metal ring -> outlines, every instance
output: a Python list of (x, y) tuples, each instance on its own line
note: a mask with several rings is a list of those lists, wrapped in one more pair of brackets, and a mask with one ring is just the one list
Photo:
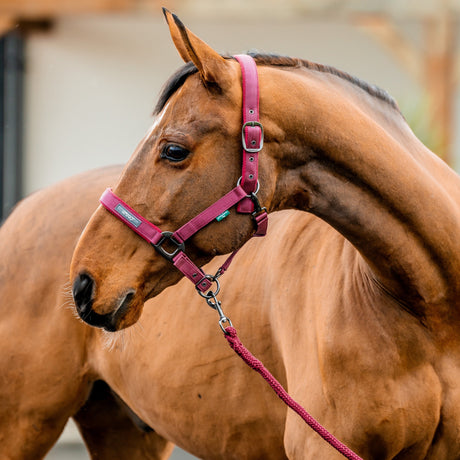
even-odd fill
[(211, 281), (216, 283), (216, 290), (214, 291), (210, 290), (206, 293), (201, 292), (198, 288), (196, 288), (198, 293), (204, 298), (208, 300), (209, 300), (217, 296), (217, 295), (220, 291), (220, 285), (219, 281), (216, 277), (212, 275), (207, 274), (206, 273), (205, 278)]
[(228, 323), (228, 327), (233, 327), (233, 325), (231, 321), (228, 317), (224, 316), (221, 319), (220, 317), (219, 324), (221, 329), (224, 333), (224, 334), (228, 335), (229, 334), (226, 330), (223, 324), (226, 323)]
[[(260, 188), (260, 184), (259, 180), (257, 180), (257, 183), (256, 190), (253, 192), (250, 193), (256, 194), (258, 193)], [(237, 186), (240, 186), (242, 180), (242, 176), (241, 175), (237, 182)], [(251, 197), (251, 194), (250, 194), (246, 196), (249, 197)]]
[[(183, 242), (177, 240), (173, 232), (165, 231), (161, 233), (161, 238), (156, 244), (152, 244), (156, 251), (157, 251), (165, 258), (170, 261), (173, 261), (174, 257), (180, 252), (185, 252), (185, 246)], [(163, 244), (166, 240), (176, 246), (174, 250), (170, 252), (163, 248)]]

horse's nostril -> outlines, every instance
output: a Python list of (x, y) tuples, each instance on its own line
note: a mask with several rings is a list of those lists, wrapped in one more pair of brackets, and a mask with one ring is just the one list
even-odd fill
[(92, 278), (87, 274), (80, 274), (77, 278), (74, 283), (72, 292), (75, 304), (79, 313), (84, 313), (91, 308), (93, 291), (94, 282)]

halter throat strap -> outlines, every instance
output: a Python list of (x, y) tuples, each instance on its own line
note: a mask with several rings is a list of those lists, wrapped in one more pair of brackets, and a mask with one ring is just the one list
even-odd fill
[[(243, 107), (243, 119), (242, 134), (243, 156), (242, 175), (237, 184), (232, 190), (174, 232), (162, 231), (155, 225), (142, 216), (119, 197), (109, 188), (101, 195), (100, 202), (107, 210), (154, 247), (162, 256), (173, 263), (189, 280), (193, 282), (198, 291), (205, 292), (210, 289), (217, 276), (207, 275), (191, 261), (185, 252), (185, 242), (200, 230), (238, 204), (237, 212), (251, 214), (256, 226), (255, 236), (264, 236), (267, 230), (268, 216), (265, 208), (261, 207), (257, 195), (259, 186), (258, 177), (258, 155), (263, 145), (263, 128), (259, 120), (259, 89), (257, 68), (253, 58), (247, 55), (238, 55), (234, 58), (239, 62), (242, 73)], [(236, 250), (226, 261), (218, 271), (218, 277), (227, 269), (236, 254)]]

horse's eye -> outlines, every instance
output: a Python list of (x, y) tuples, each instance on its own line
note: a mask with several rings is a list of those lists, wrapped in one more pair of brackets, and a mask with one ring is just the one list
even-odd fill
[(166, 159), (173, 162), (178, 162), (182, 161), (186, 159), (190, 153), (187, 149), (175, 144), (168, 144), (164, 146), (164, 147), (160, 155), (161, 158)]

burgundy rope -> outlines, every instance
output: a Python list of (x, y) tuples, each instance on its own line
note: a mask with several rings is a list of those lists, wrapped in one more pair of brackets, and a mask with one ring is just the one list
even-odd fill
[(231, 347), (243, 360), (247, 364), (261, 375), (269, 384), (281, 400), (282, 400), (293, 410), (317, 433), (327, 442), (345, 457), (351, 460), (364, 460), (356, 454), (331, 434), (318, 422), (299, 404), (290, 396), (282, 386), (264, 366), (261, 361), (256, 358), (247, 350), (239, 339), (235, 328), (230, 326), (225, 329), (225, 336)]

